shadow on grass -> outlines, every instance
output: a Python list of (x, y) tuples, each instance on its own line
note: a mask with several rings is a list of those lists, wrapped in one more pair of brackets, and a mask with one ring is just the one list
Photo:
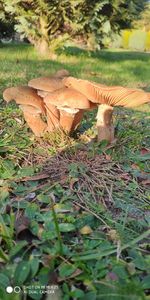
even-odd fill
[[(150, 60), (150, 55), (145, 53), (137, 52), (100, 50), (102, 51), (89, 51), (75, 47), (68, 47), (58, 50), (58, 58), (55, 60), (48, 59), (47, 57), (39, 57), (32, 46), (28, 44), (9, 44), (5, 45), (1, 44), (0, 48), (2, 56), (0, 64), (1, 71), (0, 88), (1, 93), (6, 87), (19, 85), (26, 85), (30, 79), (42, 76), (48, 76), (54, 73), (61, 68), (66, 68), (72, 76), (79, 77), (103, 83), (107, 85), (114, 85), (131, 86), (133, 80), (133, 87), (139, 87), (146, 91), (150, 90), (148, 79), (149, 79), (149, 73), (148, 64)], [(69, 59), (63, 59), (61, 54), (63, 54)], [(79, 58), (73, 62), (73, 57)], [(90, 58), (95, 58), (95, 62), (90, 60)]]
[[(127, 85), (131, 83), (132, 79), (137, 82), (142, 81), (142, 87), (143, 89), (148, 90), (147, 85), (143, 83), (144, 81), (148, 81), (149, 73), (148, 64), (150, 60), (150, 55), (142, 52), (120, 51), (122, 52), (116, 51), (103, 50), (94, 52), (74, 47), (66, 47), (57, 51), (58, 57), (54, 60), (49, 59), (46, 57), (40, 58), (32, 46), (28, 44), (10, 44), (6, 45), (0, 45), (0, 51), (2, 48), (1, 71), (1, 81), (0, 86), (4, 87), (19, 84), (17, 83), (25, 84), (32, 78), (42, 76), (47, 76), (52, 74), (60, 68), (67, 68), (72, 76), (86, 78), (96, 81), (104, 83), (108, 85)], [(99, 60), (99, 64), (95, 59), (95, 63), (91, 63), (90, 58), (94, 58)], [(69, 59), (63, 59), (60, 55), (63, 54)], [(77, 57), (77, 61), (69, 58)], [(144, 61), (146, 64), (142, 65)]]
[(127, 51), (119, 50), (122, 52), (110, 50), (112, 51), (110, 51), (106, 49), (103, 49), (99, 51), (94, 51), (83, 49), (77, 47), (73, 47), (69, 46), (71, 47), (66, 47), (57, 51), (59, 53), (57, 54), (62, 54), (64, 51), (66, 55), (71, 56), (73, 55), (78, 56), (83, 56), (88, 58), (89, 57), (105, 60), (110, 62), (114, 62), (114, 59), (117, 63), (118, 61), (131, 60), (136, 60), (145, 61), (145, 62), (149, 61), (150, 56), (149, 53), (134, 51)]

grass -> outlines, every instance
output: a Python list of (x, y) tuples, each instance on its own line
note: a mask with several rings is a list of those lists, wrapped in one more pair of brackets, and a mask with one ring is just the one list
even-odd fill
[[(71, 137), (67, 137), (57, 132), (41, 139), (34, 137), (25, 123), (21, 112), (14, 103), (6, 105), (2, 98), (2, 91), (7, 87), (15, 85), (26, 84), (32, 78), (53, 73), (62, 67), (68, 69), (73, 76), (89, 79), (110, 85), (122, 85), (132, 87), (139, 87), (150, 92), (150, 55), (145, 53), (113, 50), (102, 51), (94, 53), (71, 47), (59, 51), (57, 59), (52, 61), (46, 57), (40, 58), (30, 45), (8, 45), (0, 47), (0, 128), (1, 139), (0, 144), (0, 207), (1, 211), (0, 222), (1, 242), (0, 257), (0, 300), (53, 299), (84, 299), (121, 300), (128, 299), (135, 300), (150, 299), (149, 246), (149, 202), (150, 198), (148, 185), (150, 178), (149, 172), (150, 146), (150, 105), (145, 105), (132, 110), (116, 108), (114, 116), (117, 142), (110, 146), (105, 143), (90, 142), (91, 138), (95, 137), (95, 121), (96, 111), (87, 113), (78, 131)], [(9, 294), (5, 291), (7, 286), (19, 286), (22, 292)], [(47, 286), (47, 294), (43, 294)]]

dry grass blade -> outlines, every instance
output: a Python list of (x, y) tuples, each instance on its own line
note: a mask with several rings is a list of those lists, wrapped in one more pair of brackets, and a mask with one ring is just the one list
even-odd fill
[[(131, 175), (124, 172), (120, 165), (114, 162), (106, 160), (105, 155), (96, 155), (90, 158), (88, 156), (88, 152), (84, 150), (79, 150), (75, 153), (60, 152), (57, 156), (49, 159), (43, 167), (43, 171), (49, 174), (50, 178), (53, 182), (57, 181), (66, 189), (70, 189), (72, 194), (80, 205), (78, 205), (93, 214), (94, 212), (99, 219), (100, 214), (100, 210), (98, 213), (96, 210), (99, 205), (105, 209), (103, 210), (110, 209), (114, 215), (114, 210), (116, 200), (123, 204), (126, 199), (120, 195), (127, 192), (127, 198), (133, 206), (135, 201), (138, 208), (139, 205), (139, 211), (141, 208), (141, 204), (145, 204), (148, 200), (146, 197), (146, 186), (139, 185), (136, 181), (136, 188), (133, 195), (133, 191), (130, 190), (130, 185), (135, 184), (135, 179)], [(104, 225), (106, 223), (103, 219)], [(133, 198), (133, 202), (131, 202)]]

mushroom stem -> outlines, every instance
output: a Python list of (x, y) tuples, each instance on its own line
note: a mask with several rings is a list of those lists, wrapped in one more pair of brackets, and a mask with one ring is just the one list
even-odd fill
[(97, 120), (98, 138), (98, 141), (106, 140), (110, 142), (111, 143), (114, 139), (114, 128), (112, 118), (113, 111), (113, 107), (105, 104), (101, 104), (103, 105), (99, 105), (98, 109), (97, 118), (96, 116)]
[(57, 107), (51, 104), (50, 103), (48, 107), (46, 106), (47, 115), (47, 119), (48, 129), (47, 127), (48, 132), (50, 132), (54, 130), (59, 127), (60, 112), (58, 112), (60, 111), (56, 108)]
[(82, 118), (83, 114), (82, 112), (81, 114), (79, 109), (63, 108), (63, 109), (58, 107), (60, 111), (60, 127), (68, 133), (71, 133), (78, 125)]
[(68, 133), (70, 133), (72, 129), (73, 124), (74, 122), (75, 114), (71, 113), (73, 114), (67, 112), (63, 110), (60, 110), (60, 127), (65, 131)]
[(79, 110), (75, 115), (73, 123), (71, 130), (71, 131), (76, 130), (76, 129), (79, 125), (83, 117), (84, 111), (85, 110)]
[(25, 120), (26, 121), (28, 125), (36, 136), (39, 137), (45, 132), (47, 128), (47, 124), (43, 121), (39, 112), (37, 108), (31, 106), (25, 105), (20, 105), (20, 107), (23, 112)]

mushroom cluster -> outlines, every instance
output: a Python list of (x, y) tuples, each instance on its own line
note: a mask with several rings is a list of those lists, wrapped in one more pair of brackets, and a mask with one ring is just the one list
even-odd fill
[(110, 87), (90, 81), (75, 78), (69, 76), (69, 72), (66, 70), (59, 70), (57, 73), (50, 77), (42, 77), (33, 79), (29, 81), (28, 86), (11, 87), (6, 89), (3, 94), (4, 100), (8, 102), (14, 99), (23, 112), (25, 120), (36, 136), (42, 136), (46, 131), (51, 132), (59, 128), (68, 133), (69, 134), (74, 130), (75, 130), (80, 123), (83, 117), (84, 111), (93, 109), (98, 106), (97, 120), (98, 136), (98, 141), (105, 140), (112, 142), (114, 138), (114, 129), (112, 120), (113, 108), (115, 106), (134, 107), (150, 101), (150, 93), (147, 93), (139, 89), (131, 89), (119, 86), (114, 86)]
[(77, 128), (83, 117), (84, 111), (92, 109), (97, 106), (89, 101), (87, 97), (75, 89), (66, 87), (63, 81), (69, 76), (69, 72), (63, 69), (58, 71), (57, 73), (50, 77), (42, 77), (33, 79), (29, 81), (28, 86), (23, 86), (11, 87), (4, 90), (3, 95), (4, 100), (8, 102), (14, 100), (19, 106), (23, 113), (25, 120), (35, 135), (39, 137), (43, 135), (46, 131), (51, 132), (59, 128), (69, 134)]

